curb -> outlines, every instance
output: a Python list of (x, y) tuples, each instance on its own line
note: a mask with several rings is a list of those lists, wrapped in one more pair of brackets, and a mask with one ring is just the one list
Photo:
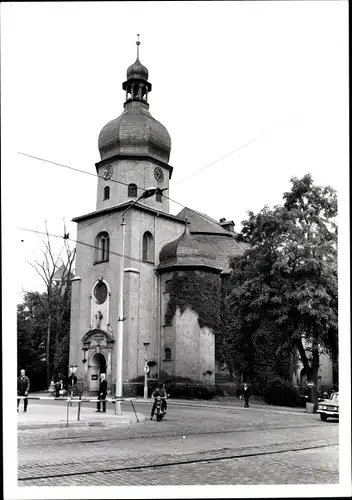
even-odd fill
[[(204, 404), (196, 402), (184, 402), (168, 399), (167, 404), (171, 406), (183, 406), (214, 409), (240, 410), (244, 410), (244, 407), (241, 405), (230, 405), (222, 406), (224, 405)], [(246, 411), (251, 410), (266, 412), (283, 413), (287, 414), (287, 413), (295, 415), (303, 414), (307, 414), (306, 409), (300, 409), (294, 410), (288, 407), (277, 407), (278, 409), (269, 408), (264, 406), (259, 408), (251, 406), (252, 407), (246, 408)], [(152, 400), (136, 399), (135, 402), (137, 403), (152, 404)]]
[[(123, 425), (133, 423), (137, 423), (137, 420), (133, 421), (128, 419), (122, 419), (118, 421), (81, 421), (83, 422), (77, 421), (69, 422), (69, 425), (67, 426), (66, 422), (45, 422), (41, 423), (37, 422), (29, 423), (28, 424), (18, 423), (17, 428), (18, 430), (52, 428), (67, 428), (65, 429), (76, 427), (118, 427), (119, 425)], [(147, 420), (146, 416), (142, 418), (139, 417), (139, 421), (142, 422)]]

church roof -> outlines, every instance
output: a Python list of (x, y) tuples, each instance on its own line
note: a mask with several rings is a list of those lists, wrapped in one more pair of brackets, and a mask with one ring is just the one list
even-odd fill
[(217, 234), (232, 235), (235, 233), (225, 230), (220, 224), (220, 223), (206, 215), (186, 207), (178, 214), (177, 213), (177, 217), (182, 218), (187, 218), (187, 221), (190, 225), (190, 231), (192, 234), (196, 233)]
[(144, 102), (132, 101), (127, 104), (122, 114), (109, 122), (103, 127), (99, 135), (98, 145), (102, 161), (117, 155), (150, 156), (153, 158), (168, 163), (171, 149), (171, 138), (166, 128), (151, 115)]
[(249, 245), (243, 242), (238, 242), (232, 232), (232, 236), (229, 236), (217, 234), (198, 234), (196, 235), (198, 242), (202, 245), (206, 245), (215, 252), (216, 259), (215, 261), (216, 267), (221, 268), (224, 273), (230, 272), (229, 259), (233, 257), (242, 255), (248, 248)]
[(186, 226), (184, 233), (177, 239), (163, 246), (159, 254), (159, 259), (160, 263), (158, 269), (172, 268), (177, 267), (203, 267), (220, 272), (216, 265), (216, 255), (212, 248), (204, 242), (200, 242), (196, 236), (190, 234), (188, 227)]
[(147, 81), (148, 79), (148, 69), (142, 64), (141, 63), (138, 57), (137, 57), (136, 61), (130, 66), (128, 67), (127, 72), (127, 79), (142, 79)]
[(86, 220), (92, 219), (96, 217), (100, 219), (102, 215), (106, 215), (110, 213), (122, 211), (126, 209), (129, 205), (134, 204), (133, 209), (137, 209), (141, 210), (155, 214), (159, 217), (162, 217), (176, 221), (184, 225), (184, 219), (178, 217), (167, 212), (152, 207), (139, 202), (135, 203), (135, 200), (128, 200), (109, 207), (104, 208), (73, 218), (72, 221), (77, 223)]
[(167, 130), (162, 124), (152, 117), (149, 111), (148, 96), (152, 89), (152, 85), (148, 80), (148, 69), (139, 61), (139, 49), (140, 43), (138, 39), (137, 43), (137, 59), (127, 70), (127, 80), (123, 82), (122, 87), (126, 92), (126, 100), (123, 113), (118, 117), (108, 122), (102, 129), (99, 136), (98, 145), (102, 161), (110, 159), (117, 155), (124, 155), (136, 157), (145, 156), (167, 163), (169, 160), (171, 148), (171, 139)]
[(215, 265), (226, 273), (230, 272), (229, 258), (243, 254), (248, 247), (246, 243), (237, 241), (235, 232), (224, 229), (219, 222), (205, 214), (190, 209), (186, 207), (177, 216), (180, 218), (186, 218), (189, 225), (190, 233), (197, 238), (198, 244), (205, 245), (214, 252), (216, 259)]

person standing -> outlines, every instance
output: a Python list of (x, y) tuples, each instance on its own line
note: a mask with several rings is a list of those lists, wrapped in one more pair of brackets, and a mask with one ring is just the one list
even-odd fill
[(248, 383), (244, 383), (244, 385), (242, 393), (245, 400), (245, 404), (244, 407), (248, 408), (249, 406), (249, 399), (251, 395), (251, 392), (247, 384)]
[(68, 379), (68, 386), (70, 390), (70, 393), (71, 397), (73, 396), (74, 392), (75, 386), (77, 383), (77, 377), (73, 374), (72, 373)]
[(60, 394), (60, 382), (61, 381), (57, 380), (55, 382), (55, 398), (59, 398)]
[[(25, 397), (24, 402), (24, 412), (27, 412), (28, 402), (28, 401), (27, 397), (29, 392), (30, 384), (29, 378), (25, 375), (25, 371), (23, 368), (20, 372), (20, 376), (18, 379), (17, 390), (18, 396), (23, 396)], [(19, 410), (20, 399), (17, 399), (17, 413)]]
[[(99, 392), (98, 399), (103, 401), (102, 402), (103, 409), (102, 412), (105, 413), (106, 411), (106, 405), (107, 387), (107, 382), (105, 378), (105, 374), (103, 372), (100, 376), (101, 381), (100, 379)], [(100, 412), (100, 401), (98, 401), (97, 404), (97, 408), (96, 412)]]

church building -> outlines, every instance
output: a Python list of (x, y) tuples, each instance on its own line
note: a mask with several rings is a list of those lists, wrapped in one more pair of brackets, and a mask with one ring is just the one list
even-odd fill
[[(170, 163), (171, 139), (167, 129), (150, 114), (148, 100), (152, 87), (148, 77), (148, 69), (139, 61), (139, 42), (137, 42), (137, 59), (127, 70), (127, 79), (121, 86), (126, 95), (122, 113), (103, 127), (98, 140), (100, 160), (96, 165), (97, 179), (96, 210), (73, 219), (77, 226), (77, 247), (75, 275), (72, 281), (72, 301), (69, 363), (78, 365), (77, 375), (91, 394), (96, 394), (99, 384), (99, 374), (105, 372), (109, 391), (114, 394), (116, 385), (117, 341), (118, 320), (123, 320), (123, 381), (124, 394), (129, 385), (144, 375), (145, 365), (149, 364), (151, 377), (183, 377), (197, 383), (214, 385), (215, 379), (215, 336), (212, 328), (200, 322), (196, 311), (190, 307), (176, 308), (172, 317), (166, 319), (170, 297), (170, 284), (176, 273), (196, 273), (216, 284), (229, 272), (229, 257), (243, 253), (245, 245), (236, 241), (233, 222), (223, 219), (219, 222), (204, 214), (185, 208), (176, 215), (170, 214), (168, 198), (173, 169)], [(119, 297), (120, 269), (122, 254), (124, 254), (123, 318), (119, 318)], [(152, 197), (139, 198), (150, 187), (158, 188)], [(121, 218), (124, 212), (125, 229), (124, 248), (123, 244)]]

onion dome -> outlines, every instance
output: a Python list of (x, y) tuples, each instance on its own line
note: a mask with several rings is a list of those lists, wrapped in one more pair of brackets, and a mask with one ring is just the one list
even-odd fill
[(159, 259), (160, 263), (157, 269), (188, 267), (197, 268), (201, 267), (211, 269), (216, 272), (222, 271), (216, 266), (216, 256), (212, 249), (206, 244), (200, 242), (195, 236), (190, 234), (188, 227), (186, 226), (184, 233), (177, 239), (163, 246), (159, 254)]
[(137, 56), (135, 63), (128, 67), (127, 72), (127, 80), (130, 79), (139, 79), (147, 81), (148, 79), (148, 69), (143, 65), (142, 65)]
[(161, 123), (154, 119), (145, 106), (141, 103), (135, 102), (130, 102), (121, 115), (104, 126), (100, 133), (98, 142), (100, 154), (102, 160), (110, 158), (116, 155), (149, 156), (162, 161), (168, 164), (171, 148), (171, 139), (167, 130)]
[(102, 161), (117, 155), (142, 156), (148, 156), (168, 164), (171, 150), (171, 139), (167, 130), (162, 124), (152, 117), (149, 111), (148, 95), (152, 88), (151, 84), (148, 80), (148, 69), (139, 62), (139, 47), (140, 43), (138, 39), (137, 44), (137, 60), (127, 69), (127, 79), (122, 86), (126, 93), (126, 100), (124, 104), (124, 110), (121, 115), (108, 123), (104, 126), (99, 135), (98, 145)]

